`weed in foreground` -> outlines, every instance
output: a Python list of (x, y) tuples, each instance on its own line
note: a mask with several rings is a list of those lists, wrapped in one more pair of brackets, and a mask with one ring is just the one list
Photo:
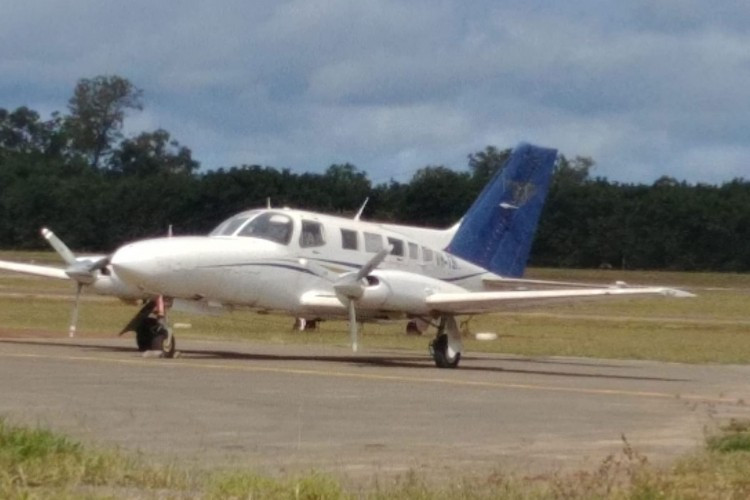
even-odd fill
[(723, 453), (737, 452), (741, 451), (746, 452), (750, 452), (750, 420), (743, 420), (733, 419), (727, 424), (720, 427), (719, 433), (707, 437), (707, 449), (711, 451)]
[[(347, 490), (338, 479), (316, 472), (306, 475), (274, 478), (243, 470), (195, 472), (180, 467), (149, 464), (142, 457), (87, 449), (79, 443), (49, 431), (12, 426), (0, 417), (0, 498), (201, 498), (216, 499), (231, 498), (308, 499), (450, 499), (462, 500), (485, 499), (672, 499), (750, 498), (750, 454), (742, 447), (717, 446), (708, 438), (706, 449), (677, 461), (672, 467), (656, 467), (633, 448), (624, 436), (622, 451), (605, 459), (596, 470), (526, 478), (496, 472), (485, 477), (456, 476), (438, 486), (416, 472), (406, 474), (395, 480), (375, 483), (375, 487), (362, 490)], [(750, 433), (750, 422), (733, 421), (722, 427), (716, 438), (734, 438)], [(715, 442), (735, 442), (729, 439)]]

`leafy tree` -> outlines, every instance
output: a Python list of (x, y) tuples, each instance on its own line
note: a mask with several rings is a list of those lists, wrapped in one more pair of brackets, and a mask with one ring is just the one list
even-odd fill
[(0, 107), (0, 154), (31, 154), (44, 155), (48, 157), (62, 156), (67, 151), (66, 137), (63, 128), (63, 118), (57, 113), (53, 113), (52, 118), (46, 121), (42, 120), (37, 112), (26, 107), (22, 106), (11, 112)]
[(445, 227), (454, 223), (464, 214), (473, 200), (474, 194), (471, 183), (471, 178), (467, 172), (457, 172), (443, 166), (430, 166), (418, 170), (406, 188), (400, 213), (401, 220), (411, 223), (439, 227)]
[(480, 190), (484, 187), (495, 174), (503, 168), (512, 151), (511, 149), (498, 150), (495, 146), (487, 146), (485, 150), (468, 155), (468, 165), (472, 175), (472, 178), (475, 189)]
[(583, 184), (589, 180), (590, 172), (595, 166), (594, 160), (589, 157), (585, 157), (577, 156), (572, 160), (567, 159), (564, 155), (559, 155), (558, 160), (553, 172), (553, 177), (552, 188), (556, 187), (563, 188)]
[[(314, 210), (352, 214), (369, 195), (366, 218), (445, 227), (460, 218), (492, 175), (501, 168), (511, 151), (490, 146), (469, 156), (469, 169), (460, 173), (438, 165), (421, 168), (407, 184), (393, 181), (373, 187), (365, 174), (349, 163), (332, 165), (323, 173), (298, 173), (266, 166), (246, 165), (200, 173), (189, 149), (175, 141), (167, 131), (161, 129), (122, 139), (122, 126), (126, 111), (141, 108), (141, 92), (121, 77), (100, 77), (80, 81), (69, 104), (70, 116), (54, 113), (48, 121), (28, 107), (0, 111), (0, 244), (7, 248), (45, 248), (37, 230), (44, 225), (52, 226), (74, 249), (108, 251), (128, 240), (164, 234), (171, 223), (178, 234), (205, 233), (232, 213), (265, 205), (268, 196), (275, 207), (286, 205)], [(597, 267), (602, 265), (632, 269), (679, 269), (747, 272), (750, 268), (750, 182), (739, 178), (720, 186), (686, 184), (666, 175), (652, 185), (618, 184), (590, 176), (595, 164), (591, 158), (577, 156), (570, 159), (560, 155), (532, 251), (531, 264), (570, 267)]]
[(47, 137), (47, 130), (44, 123), (41, 121), (38, 113), (24, 106), (17, 109), (11, 112), (4, 109), (0, 108), (0, 148), (5, 152), (28, 152), (44, 150)]
[(152, 132), (144, 132), (131, 139), (125, 139), (113, 153), (110, 162), (110, 170), (125, 175), (136, 175), (147, 176), (161, 173), (182, 174), (190, 174), (198, 169), (199, 163), (193, 159), (190, 149), (181, 145), (175, 140), (171, 139), (170, 134), (165, 130), (159, 129)]
[(349, 211), (358, 206), (368, 197), (371, 191), (371, 184), (364, 172), (359, 172), (354, 165), (347, 163), (330, 165), (322, 177), (322, 182), (330, 199), (330, 204), (333, 210), (339, 213)]
[(679, 185), (679, 182), (673, 177), (665, 175), (656, 180), (653, 185), (655, 187), (675, 187)]
[(142, 91), (134, 86), (128, 79), (115, 75), (99, 76), (92, 79), (80, 79), (68, 104), (70, 114), (67, 120), (67, 127), (75, 148), (87, 156), (93, 169), (97, 169), (103, 156), (107, 155), (113, 147), (113, 143), (122, 137), (122, 128), (126, 111), (142, 109)]

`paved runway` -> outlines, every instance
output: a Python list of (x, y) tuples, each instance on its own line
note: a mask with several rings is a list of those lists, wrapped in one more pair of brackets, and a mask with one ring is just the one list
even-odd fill
[(502, 355), (467, 355), (458, 370), (438, 370), (425, 353), (369, 351), (354, 356), (343, 347), (279, 346), (235, 342), (179, 341), (182, 357), (172, 360), (145, 358), (134, 350), (132, 339), (0, 339), (0, 414), (23, 423), (40, 423), (85, 440), (204, 465), (221, 464), (247, 465), (269, 472), (317, 469), (350, 476), (399, 473), (412, 469), (429, 474), (486, 472), (500, 468), (522, 473), (595, 466), (609, 454), (621, 451), (623, 434), (634, 448), (657, 462), (702, 446), (705, 426), (730, 417), (750, 418), (750, 366), (691, 365), (570, 358), (526, 358)]

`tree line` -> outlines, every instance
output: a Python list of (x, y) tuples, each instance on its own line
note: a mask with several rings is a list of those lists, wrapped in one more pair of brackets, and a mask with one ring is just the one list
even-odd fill
[[(458, 171), (442, 166), (423, 166), (408, 181), (373, 184), (366, 174), (350, 163), (330, 165), (323, 173), (297, 173), (285, 168), (256, 165), (240, 165), (204, 171), (189, 149), (161, 128), (125, 138), (122, 127), (128, 114), (143, 109), (143, 92), (126, 79), (111, 75), (79, 80), (64, 113), (56, 112), (47, 120), (30, 108), (0, 109), (0, 247), (7, 249), (45, 248), (38, 229), (48, 225), (74, 249), (107, 253), (126, 241), (165, 234), (171, 224), (177, 234), (204, 234), (231, 214), (253, 207), (264, 206), (269, 197), (275, 206), (286, 206), (347, 215), (354, 214), (368, 196), (364, 219), (440, 227), (456, 223), (511, 151), (491, 146), (467, 156), (467, 169)], [(566, 267), (608, 267), (632, 269), (708, 270), (742, 272), (750, 270), (750, 183), (740, 178), (720, 185), (693, 185), (665, 176), (652, 185), (618, 183), (591, 176), (595, 161), (586, 157), (568, 158), (560, 155), (531, 256), (532, 265)]]

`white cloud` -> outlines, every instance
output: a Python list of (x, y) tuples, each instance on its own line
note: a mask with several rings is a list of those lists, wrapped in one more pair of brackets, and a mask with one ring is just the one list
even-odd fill
[(130, 119), (127, 130), (135, 133), (142, 127), (164, 127), (208, 168), (249, 162), (320, 171), (333, 162), (351, 161), (380, 181), (392, 175), (404, 180), (426, 163), (464, 167), (467, 155), (490, 144), (506, 148), (521, 139), (557, 147), (569, 156), (590, 155), (599, 163), (596, 173), (618, 180), (651, 182), (663, 174), (693, 181), (719, 182), (743, 175), (748, 155), (750, 46), (750, 7), (735, 1), (712, 5), (694, 0), (607, 2), (588, 0), (572, 3), (508, 0), (493, 2), (358, 0), (225, 1), (217, 4), (188, 0), (167, 3), (78, 0), (33, 0), (8, 4), (0, 20), (0, 107), (28, 105), (41, 111), (63, 110), (77, 78), (109, 73), (124, 75), (145, 90), (147, 111)]

